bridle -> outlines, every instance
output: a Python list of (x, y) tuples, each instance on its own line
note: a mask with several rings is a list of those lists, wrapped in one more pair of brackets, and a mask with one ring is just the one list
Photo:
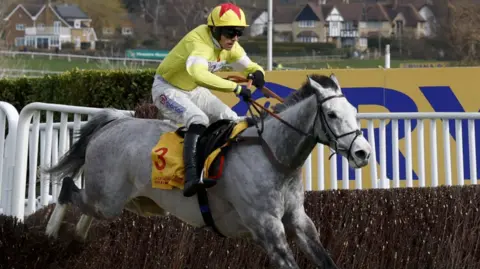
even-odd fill
[[(278, 115), (261, 105), (253, 99), (244, 100), (249, 104), (248, 109), (251, 115), (254, 116), (251, 109), (252, 105), (260, 116), (260, 109), (266, 112), (290, 128), (311, 140), (324, 145), (329, 146), (333, 145), (334, 150), (330, 156), (329, 159), (340, 150), (347, 150), (347, 159), (354, 161), (352, 155), (352, 147), (355, 141), (358, 137), (363, 135), (362, 131), (358, 129), (342, 134), (338, 135), (333, 131), (327, 120), (323, 108), (323, 104), (335, 98), (345, 98), (344, 94), (335, 95), (319, 100), (317, 97), (317, 110), (313, 125), (310, 131), (305, 132), (294, 126), (283, 119)], [(259, 142), (267, 153), (272, 161), (282, 170), (289, 171), (294, 168), (281, 163), (275, 156), (265, 140), (262, 137), (264, 126), (264, 121), (263, 117), (259, 117), (261, 125), (259, 128), (258, 120), (253, 120), (258, 133), (258, 137), (241, 136), (237, 138), (237, 142), (241, 141), (252, 142)], [(322, 140), (318, 137), (314, 135), (315, 125), (317, 124), (319, 117), (322, 125), (326, 140)], [(345, 148), (339, 148), (339, 139), (353, 134), (355, 135), (347, 149)], [(266, 97), (273, 97), (283, 104), (284, 100), (265, 86), (261, 90)], [(238, 76), (228, 76), (227, 79), (234, 81), (238, 83), (247, 82), (250, 89), (253, 80), (248, 80)]]

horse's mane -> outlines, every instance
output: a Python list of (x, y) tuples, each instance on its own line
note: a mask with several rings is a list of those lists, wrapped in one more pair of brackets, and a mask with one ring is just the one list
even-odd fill
[[(279, 103), (273, 107), (273, 113), (279, 113), (300, 102), (304, 100), (314, 94), (318, 90), (310, 85), (308, 78), (303, 84), (299, 90), (295, 91), (285, 98), (283, 103)], [(328, 76), (316, 74), (311, 74), (310, 78), (320, 84), (323, 88), (328, 89), (335, 91), (339, 90), (337, 84)], [(270, 115), (264, 111), (261, 111), (260, 118), (265, 118)]]

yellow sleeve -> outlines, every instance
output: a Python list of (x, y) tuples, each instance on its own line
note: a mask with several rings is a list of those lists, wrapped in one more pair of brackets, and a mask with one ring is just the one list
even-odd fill
[(252, 61), (251, 60), (246, 53), (241, 45), (237, 42), (232, 50), (228, 61), (235, 70), (243, 73), (245, 76), (258, 70), (265, 74), (265, 72), (263, 68), (258, 64)]
[(225, 92), (232, 92), (238, 87), (237, 83), (224, 79), (210, 72), (208, 68), (208, 57), (211, 53), (211, 48), (203, 44), (199, 43), (192, 43), (188, 45), (191, 46), (190, 53), (187, 59), (186, 64), (186, 68), (187, 72), (191, 75), (197, 85), (213, 90)]

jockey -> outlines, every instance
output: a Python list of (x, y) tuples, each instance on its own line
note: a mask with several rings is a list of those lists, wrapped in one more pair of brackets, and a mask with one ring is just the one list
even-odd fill
[[(247, 25), (244, 12), (236, 5), (229, 3), (225, 3), (215, 7), (208, 16), (207, 23), (197, 27), (184, 36), (160, 64), (157, 69), (152, 87), (152, 95), (153, 101), (160, 111), (166, 118), (183, 124), (187, 129), (184, 142), (183, 157), (185, 168), (185, 183), (183, 193), (186, 197), (194, 196), (201, 177), (197, 174), (196, 155), (196, 144), (199, 137), (210, 123), (222, 119), (228, 119), (237, 121), (240, 119), (234, 111), (208, 90), (234, 93), (245, 100), (251, 97), (251, 91), (244, 86), (212, 74), (227, 64), (231, 64), (233, 68), (242, 72), (248, 78), (253, 80), (252, 84), (259, 89), (265, 85), (263, 68), (256, 63), (252, 62), (238, 42), (238, 37), (242, 36), (244, 29)], [(215, 185), (215, 181), (210, 179), (204, 179), (203, 183), (207, 188)]]

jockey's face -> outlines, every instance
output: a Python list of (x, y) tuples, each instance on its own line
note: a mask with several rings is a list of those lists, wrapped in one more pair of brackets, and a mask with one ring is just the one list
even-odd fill
[(231, 50), (235, 42), (239, 40), (237, 39), (244, 34), (243, 33), (244, 28), (242, 27), (223, 27), (222, 26), (220, 34), (221, 33), (219, 42), (222, 48), (226, 50)]

